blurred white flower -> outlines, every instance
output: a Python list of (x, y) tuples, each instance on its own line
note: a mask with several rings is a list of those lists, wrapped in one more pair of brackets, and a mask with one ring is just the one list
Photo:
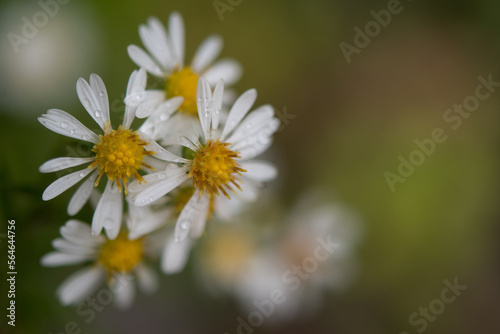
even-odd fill
[(359, 242), (362, 231), (360, 221), (355, 212), (336, 202), (329, 202), (324, 194), (317, 192), (309, 192), (296, 204), (283, 224), (273, 224), (277, 229), (269, 236), (266, 229), (259, 229), (248, 221), (243, 225), (219, 225), (211, 230), (197, 254), (197, 271), (204, 287), (210, 292), (231, 294), (237, 298), (243, 310), (249, 313), (256, 310), (257, 304), (265, 303), (270, 306), (272, 293), (282, 294), (281, 302), (268, 307), (271, 313), (265, 323), (269, 324), (312, 315), (321, 305), (327, 291), (332, 290), (341, 291), (349, 285), (355, 276), (357, 266), (354, 252)]
[(135, 294), (135, 280), (142, 292), (151, 293), (157, 290), (158, 278), (156, 274), (144, 261), (145, 257), (149, 255), (147, 238), (143, 238), (132, 240), (127, 237), (126, 233), (121, 233), (115, 240), (110, 240), (101, 235), (93, 236), (89, 225), (77, 220), (69, 220), (60, 230), (62, 238), (55, 239), (52, 244), (56, 250), (43, 256), (41, 260), (42, 265), (49, 267), (73, 265), (91, 262), (89, 266), (78, 271), (65, 280), (58, 288), (57, 295), (63, 305), (74, 305), (82, 302), (99, 288), (105, 281), (110, 291), (113, 292), (115, 304), (121, 308), (131, 307)]
[(214, 35), (207, 37), (201, 44), (196, 52), (190, 65), (184, 65), (185, 41), (185, 29), (182, 17), (178, 12), (170, 14), (168, 32), (157, 18), (153, 17), (149, 18), (147, 24), (140, 25), (139, 30), (140, 37), (148, 53), (136, 45), (129, 45), (128, 50), (129, 57), (140, 67), (144, 67), (151, 74), (165, 81), (165, 90), (155, 90), (143, 91), (141, 102), (138, 109), (138, 117), (148, 117), (158, 105), (167, 98), (180, 96), (184, 98), (183, 103), (179, 111), (196, 116), (197, 114), (196, 88), (199, 77), (204, 76), (214, 87), (218, 80), (223, 79), (227, 85), (231, 85), (241, 78), (242, 69), (238, 62), (232, 59), (222, 59), (214, 63), (222, 49), (223, 43), (221, 36)]

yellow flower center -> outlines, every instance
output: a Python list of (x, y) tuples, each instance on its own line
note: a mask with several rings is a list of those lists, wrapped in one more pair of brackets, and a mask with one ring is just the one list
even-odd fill
[(218, 140), (209, 140), (205, 147), (196, 152), (194, 156), (192, 166), (188, 176), (193, 177), (193, 184), (201, 193), (205, 192), (211, 197), (219, 194), (219, 189), (226, 197), (230, 198), (225, 188), (234, 191), (229, 184), (231, 183), (241, 191), (238, 181), (234, 174), (242, 175), (240, 173), (247, 172), (236, 163), (235, 159), (240, 158), (238, 152), (234, 152), (227, 148), (231, 144), (227, 143), (223, 143)]
[(197, 115), (197, 102), (196, 97), (197, 83), (199, 78), (197, 74), (192, 71), (189, 67), (185, 67), (179, 70), (174, 70), (174, 72), (167, 76), (166, 81), (166, 92), (168, 98), (179, 96), (184, 97), (184, 101), (180, 108), (180, 110), (188, 113), (192, 115)]
[(109, 180), (114, 181), (122, 181), (117, 184), (121, 192), (121, 183), (125, 189), (125, 194), (128, 194), (127, 187), (128, 178), (133, 176), (141, 182), (145, 181), (137, 171), (142, 166), (150, 168), (152, 167), (143, 163), (144, 156), (154, 154), (154, 152), (148, 151), (144, 148), (148, 143), (140, 139), (136, 131), (132, 131), (128, 129), (122, 129), (120, 125), (119, 130), (113, 130), (104, 135), (100, 135), (100, 142), (93, 147), (92, 151), (96, 153), (96, 160), (91, 164), (89, 168), (97, 166), (100, 172), (95, 184), (97, 186), (103, 174), (106, 174)]
[(106, 268), (109, 273), (118, 272), (128, 272), (135, 268), (138, 263), (142, 260), (143, 254), (142, 243), (141, 239), (129, 240), (126, 233), (120, 233), (117, 238), (113, 240), (109, 240), (102, 246), (98, 261), (101, 264)]

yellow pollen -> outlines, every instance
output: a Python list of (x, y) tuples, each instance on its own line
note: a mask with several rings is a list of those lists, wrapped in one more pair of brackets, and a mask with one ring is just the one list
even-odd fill
[(119, 272), (123, 273), (128, 272), (135, 268), (138, 263), (143, 259), (142, 239), (130, 240), (128, 238), (127, 233), (120, 233), (117, 238), (113, 240), (109, 240), (102, 246), (98, 260), (98, 262), (104, 266), (109, 273)]
[(193, 184), (199, 190), (201, 194), (205, 192), (211, 197), (219, 195), (220, 190), (226, 197), (230, 198), (226, 190), (228, 189), (234, 191), (230, 184), (231, 183), (241, 191), (238, 181), (240, 180), (235, 177), (235, 174), (241, 175), (241, 172), (247, 172), (236, 163), (235, 159), (240, 158), (238, 152), (234, 152), (227, 148), (231, 144), (227, 143), (223, 143), (218, 140), (209, 140), (205, 146), (195, 153), (189, 176), (193, 178)]
[(196, 116), (198, 114), (197, 109), (196, 95), (197, 83), (199, 78), (197, 74), (192, 71), (189, 67), (185, 67), (179, 70), (174, 70), (174, 72), (167, 76), (166, 81), (166, 92), (168, 98), (179, 96), (184, 97), (184, 101), (179, 110)]
[(133, 176), (140, 182), (144, 181), (143, 177), (136, 171), (142, 167), (140, 166), (151, 167), (142, 163), (144, 156), (154, 154), (154, 152), (148, 151), (144, 148), (148, 143), (139, 138), (137, 132), (126, 129), (122, 129), (121, 126), (116, 130), (112, 130), (104, 135), (100, 135), (100, 142), (93, 147), (92, 151), (96, 153), (96, 159), (90, 166), (90, 168), (96, 166), (100, 172), (95, 184), (96, 187), (99, 183), (101, 178), (105, 173), (109, 180), (118, 182), (118, 187), (121, 192), (121, 186), (125, 187), (125, 194), (128, 194), (127, 187), (128, 179)]

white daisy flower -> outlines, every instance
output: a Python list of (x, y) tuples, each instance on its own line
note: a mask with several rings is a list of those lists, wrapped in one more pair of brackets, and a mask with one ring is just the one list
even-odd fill
[(140, 184), (135, 181), (129, 185), (135, 205), (142, 206), (154, 202), (190, 178), (196, 190), (181, 212), (176, 224), (175, 237), (178, 242), (184, 240), (190, 232), (196, 237), (203, 231), (211, 203), (222, 193), (229, 199), (229, 193), (239, 190), (238, 195), (248, 200), (255, 200), (257, 196), (257, 188), (263, 182), (272, 180), (277, 174), (275, 167), (266, 161), (251, 160), (266, 150), (272, 144), (272, 136), (279, 126), (279, 121), (274, 115), (274, 110), (269, 104), (256, 109), (247, 116), (257, 97), (256, 89), (250, 89), (237, 99), (229, 112), (227, 119), (222, 131), (219, 130), (220, 112), (222, 102), (223, 82), (219, 81), (213, 93), (207, 80), (201, 77), (197, 87), (197, 107), (203, 135), (198, 139), (197, 131), (193, 130), (180, 141), (181, 145), (192, 151), (191, 158), (177, 166), (171, 163), (165, 171), (150, 174), (145, 176), (146, 183)]
[(181, 96), (185, 99), (179, 111), (197, 116), (196, 87), (200, 75), (206, 77), (213, 87), (221, 77), (227, 85), (231, 85), (241, 78), (242, 69), (238, 62), (232, 59), (222, 59), (214, 63), (222, 49), (223, 43), (221, 36), (214, 35), (207, 37), (201, 44), (196, 52), (190, 65), (185, 65), (184, 61), (185, 45), (185, 29), (182, 17), (179, 13), (173, 12), (169, 19), (168, 32), (157, 18), (153, 17), (149, 18), (147, 23), (139, 26), (139, 35), (148, 53), (136, 45), (129, 45), (128, 50), (129, 56), (139, 67), (143, 67), (151, 74), (165, 81), (165, 91), (157, 90), (139, 91), (141, 104), (138, 109), (138, 117), (148, 116), (154, 110), (155, 106), (166, 98)]
[[(73, 216), (80, 210), (90, 197), (93, 187), (98, 185), (102, 177), (106, 174), (107, 180), (105, 190), (96, 208), (92, 223), (92, 234), (99, 234), (104, 227), (109, 238), (113, 239), (118, 235), (122, 219), (123, 206), (121, 188), (125, 188), (123, 193), (128, 194), (127, 185), (130, 179), (134, 179), (144, 183), (143, 177), (137, 172), (142, 168), (152, 168), (145, 162), (149, 154), (160, 160), (175, 162), (188, 162), (188, 160), (180, 158), (165, 150), (153, 140), (140, 131), (130, 130), (136, 108), (129, 106), (125, 108), (123, 123), (115, 130), (111, 128), (108, 97), (104, 83), (98, 75), (91, 74), (89, 84), (81, 77), (77, 83), (77, 93), (82, 104), (94, 120), (99, 124), (104, 133), (98, 135), (90, 130), (75, 118), (66, 112), (58, 109), (52, 109), (37, 119), (47, 128), (59, 134), (88, 142), (94, 145), (92, 149), (93, 156), (84, 158), (72, 157), (66, 157), (53, 159), (46, 162), (39, 168), (41, 173), (57, 172), (72, 167), (90, 164), (85, 168), (59, 178), (46, 188), (42, 196), (43, 200), (49, 200), (59, 195), (80, 181), (85, 180), (72, 197), (68, 206), (68, 213)], [(145, 70), (132, 72), (127, 89), (128, 93), (146, 76)], [(177, 102), (167, 101), (166, 105), (170, 103), (169, 111), (178, 107), (181, 101), (177, 98)]]
[[(339, 204), (325, 201), (326, 195), (319, 193), (310, 193), (303, 197), (294, 207), (284, 224), (276, 224), (270, 219), (263, 229), (257, 230), (255, 224), (221, 225), (211, 229), (196, 255), (195, 269), (204, 287), (214, 294), (226, 293), (234, 296), (245, 311), (249, 313), (255, 310), (255, 301), (268, 300), (271, 292), (276, 289), (282, 291), (286, 302), (275, 306), (273, 313), (265, 322), (270, 323), (310, 316), (320, 308), (328, 290), (343, 290), (352, 281), (357, 268), (354, 253), (361, 234), (359, 219), (355, 213)], [(266, 230), (267, 226), (283, 226), (284, 230)], [(255, 227), (252, 231), (248, 226)]]
[(134, 240), (130, 240), (125, 233), (121, 233), (116, 239), (110, 240), (101, 235), (93, 236), (89, 225), (77, 220), (69, 220), (60, 230), (62, 238), (55, 239), (52, 244), (56, 250), (43, 256), (41, 260), (42, 265), (49, 267), (72, 265), (91, 262), (89, 266), (78, 271), (65, 280), (58, 288), (57, 295), (63, 305), (74, 305), (83, 301), (98, 289), (105, 281), (110, 291), (113, 292), (115, 304), (121, 308), (126, 308), (132, 305), (135, 293), (135, 280), (143, 292), (152, 293), (158, 289), (158, 278), (156, 274), (148, 265), (144, 264), (144, 258), (149, 254), (146, 240), (142, 238)]

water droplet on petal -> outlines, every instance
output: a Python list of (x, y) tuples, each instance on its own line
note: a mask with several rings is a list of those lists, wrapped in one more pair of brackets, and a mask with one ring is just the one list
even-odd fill
[(100, 111), (96, 111), (95, 113), (95, 117), (100, 118), (101, 116), (101, 112)]
[(75, 129), (71, 129), (70, 132), (70, 134), (73, 134), (77, 131)]
[(86, 175), (86, 173), (82, 172), (80, 173), (80, 177), (85, 177)]
[(66, 128), (68, 125), (68, 123), (66, 122), (62, 122), (61, 125), (62, 128)]
[(100, 97), (103, 97), (105, 94), (102, 90), (99, 94)]
[(149, 197), (149, 202), (152, 202), (154, 199), (154, 197), (152, 196)]

